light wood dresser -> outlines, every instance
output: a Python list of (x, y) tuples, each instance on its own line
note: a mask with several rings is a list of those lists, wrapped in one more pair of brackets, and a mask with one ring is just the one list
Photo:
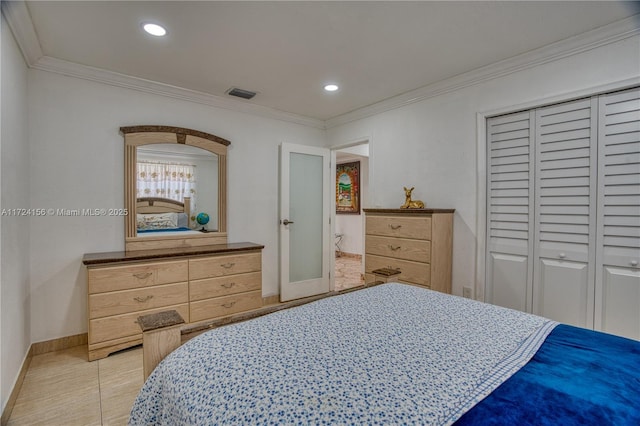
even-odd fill
[(363, 209), (365, 213), (366, 228), (365, 245), (365, 279), (367, 283), (376, 281), (372, 271), (383, 268), (395, 269), (401, 272), (397, 281), (420, 285), (445, 293), (451, 293), (452, 255), (453, 209)]
[(187, 323), (195, 323), (223, 317), (262, 307), (262, 250), (264, 246), (252, 243), (230, 243), (216, 245), (186, 248), (85, 254), (83, 261), (88, 271), (88, 352), (90, 361), (106, 357), (113, 352), (140, 344), (142, 340), (142, 333), (137, 321), (139, 316), (175, 309)]

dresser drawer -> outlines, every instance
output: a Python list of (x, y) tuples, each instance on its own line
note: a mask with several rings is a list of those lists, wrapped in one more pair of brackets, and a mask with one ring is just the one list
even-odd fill
[(91, 319), (133, 312), (166, 306), (187, 303), (188, 299), (188, 282), (162, 285), (147, 288), (119, 291), (115, 292), (94, 294), (89, 296), (89, 318)]
[(427, 286), (430, 286), (430, 264), (397, 259), (367, 254), (365, 256), (365, 272), (372, 273), (373, 270), (383, 268), (390, 268), (399, 270), (402, 274), (397, 278), (400, 280)]
[(211, 278), (192, 281), (189, 284), (189, 299), (192, 301), (224, 296), (239, 293), (251, 291), (261, 290), (261, 272), (251, 272), (253, 273), (231, 275), (215, 278)]
[(431, 242), (427, 240), (417, 240), (367, 235), (365, 245), (367, 253), (401, 259), (425, 262), (430, 262)]
[(188, 323), (189, 319), (189, 313), (188, 304), (175, 305), (113, 316), (89, 320), (89, 344), (93, 344), (109, 340), (130, 336), (142, 336), (142, 332), (140, 327), (137, 322), (138, 317), (144, 315), (152, 314), (168, 310), (176, 310)]
[(190, 280), (218, 277), (228, 275), (252, 272), (256, 272), (261, 270), (261, 253), (250, 253), (245, 254), (217, 256), (193, 259), (189, 260), (189, 274)]
[(259, 308), (262, 306), (262, 295), (260, 290), (228, 296), (202, 300), (190, 303), (190, 321), (193, 322), (220, 317), (227, 316), (236, 313)]
[(160, 284), (164, 284), (182, 282), (188, 280), (188, 260), (181, 260), (179, 261), (156, 262), (143, 264), (122, 266), (93, 268), (88, 270), (88, 290), (90, 294), (152, 286)]
[[(431, 285), (418, 284), (410, 282), (405, 280), (399, 279), (394, 279), (393, 282), (402, 283), (410, 285), (417, 286), (422, 288), (426, 288), (431, 289)], [(374, 283), (380, 279), (374, 275), (376, 274), (369, 273), (365, 273), (365, 282), (369, 285), (373, 284)]]
[(416, 239), (427, 240), (431, 240), (431, 217), (410, 217), (388, 216), (366, 216), (366, 234), (384, 236)]

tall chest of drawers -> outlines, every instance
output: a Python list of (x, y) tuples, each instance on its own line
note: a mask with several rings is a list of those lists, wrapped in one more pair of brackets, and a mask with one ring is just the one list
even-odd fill
[(365, 278), (367, 282), (375, 281), (374, 270), (384, 268), (394, 269), (400, 271), (397, 281), (424, 286), (445, 293), (451, 293), (452, 255), (453, 209), (365, 209)]
[(104, 358), (113, 352), (139, 344), (142, 340), (142, 334), (136, 319), (140, 316), (168, 310), (176, 310), (188, 324), (227, 316), (262, 307), (262, 291), (261, 254), (264, 246), (251, 243), (233, 243), (179, 250), (175, 249), (127, 252), (85, 254), (83, 262), (87, 267), (88, 295), (88, 338), (89, 360)]

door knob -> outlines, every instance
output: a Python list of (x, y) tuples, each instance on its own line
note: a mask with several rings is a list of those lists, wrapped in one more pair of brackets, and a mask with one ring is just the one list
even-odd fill
[(285, 219), (281, 221), (282, 224), (287, 225), (295, 223), (292, 221), (287, 220), (289, 219)]

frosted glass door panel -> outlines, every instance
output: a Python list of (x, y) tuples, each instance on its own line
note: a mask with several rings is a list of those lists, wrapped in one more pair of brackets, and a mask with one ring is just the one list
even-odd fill
[(289, 235), (290, 253), (289, 276), (291, 281), (302, 281), (322, 277), (323, 254), (322, 249), (323, 215), (323, 157), (297, 153), (290, 153), (290, 203), (289, 220), (294, 222), (290, 229)]
[(330, 237), (330, 189), (333, 185), (329, 180), (329, 167), (330, 151), (324, 148), (282, 143), (280, 149), (280, 301), (286, 301), (311, 296), (328, 292), (330, 287), (330, 249), (332, 241)]

